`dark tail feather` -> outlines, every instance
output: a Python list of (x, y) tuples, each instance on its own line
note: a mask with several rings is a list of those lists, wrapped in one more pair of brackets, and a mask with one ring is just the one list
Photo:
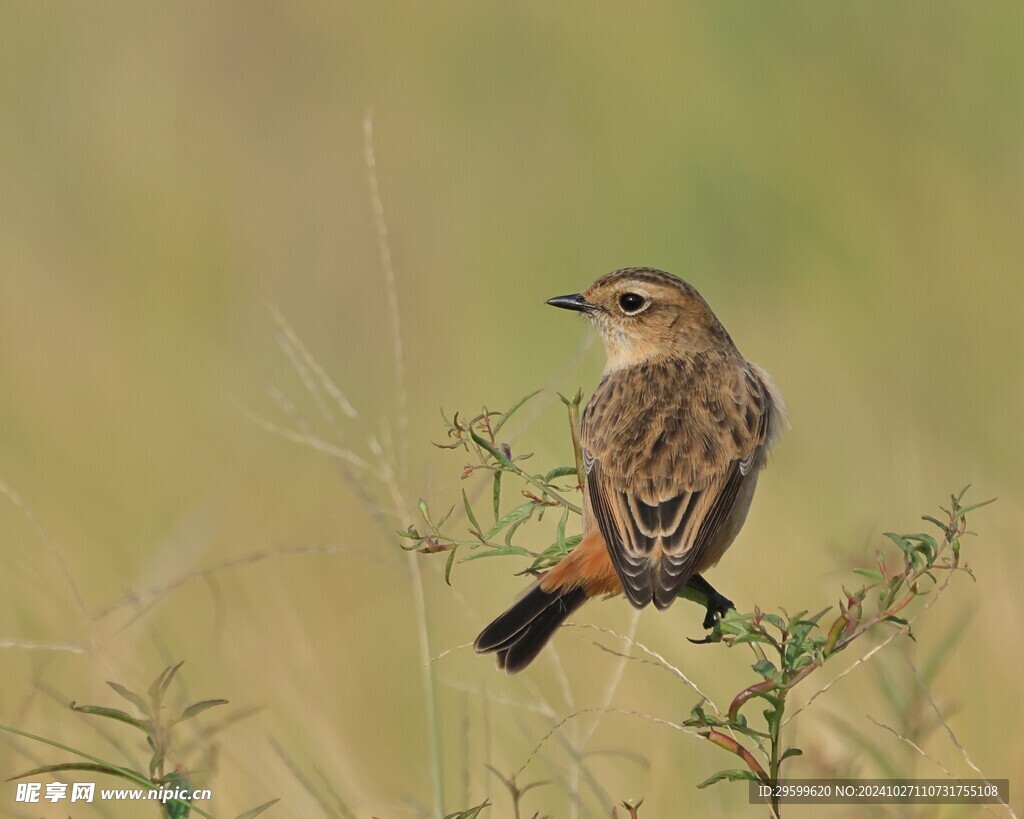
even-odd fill
[(480, 653), (497, 652), (498, 667), (512, 673), (522, 670), (533, 660), (564, 620), (570, 614), (586, 601), (587, 597), (583, 589), (544, 591), (538, 582), (530, 591), (483, 630), (474, 643), (475, 650)]

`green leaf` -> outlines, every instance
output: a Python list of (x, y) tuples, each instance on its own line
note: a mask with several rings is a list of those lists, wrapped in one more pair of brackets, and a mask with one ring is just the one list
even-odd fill
[(150, 706), (143, 698), (119, 684), (115, 682), (108, 681), (107, 684), (116, 692), (125, 699), (133, 704), (143, 714), (151, 717), (153, 716), (150, 712)]
[(565, 530), (568, 520), (569, 510), (566, 506), (563, 510), (556, 532), (556, 545), (559, 553), (564, 554), (568, 551), (566, 544)]
[(179, 666), (168, 666), (157, 677), (150, 686), (147, 693), (151, 701), (158, 701), (161, 697), (161, 689), (164, 681), (167, 676), (172, 673), (172, 669), (175, 669)]
[(517, 546), (505, 546), (501, 547), (488, 548), (484, 551), (478, 551), (463, 558), (458, 562), (468, 562), (483, 558), (510, 555), (515, 555), (529, 557), (534, 557), (531, 553), (523, 547)]
[(476, 819), (484, 809), (491, 806), (489, 799), (487, 799), (480, 805), (461, 812), (457, 812), (445, 815), (444, 819)]
[(257, 816), (265, 811), (281, 800), (275, 798), (261, 805), (243, 813), (238, 816), (237, 819), (253, 819)]
[(184, 710), (178, 720), (180, 722), (193, 718), (207, 709), (221, 705), (227, 704), (229, 700), (223, 699), (210, 699), (198, 702), (191, 705)]
[(722, 781), (759, 781), (759, 777), (750, 770), (735, 769), (720, 771), (713, 775), (698, 785), (697, 788), (705, 788)]
[(777, 615), (768, 613), (762, 615), (762, 619), (770, 623), (780, 630), (785, 630), (785, 624), (782, 618)]
[(909, 538), (920, 541), (927, 544), (931, 549), (931, 554), (934, 554), (938, 549), (938, 542), (934, 537), (926, 533), (918, 533), (914, 534), (908, 535)]
[(828, 606), (809, 618), (801, 619), (798, 616), (796, 625), (802, 625), (817, 626), (821, 618), (831, 610), (833, 606)]
[(476, 518), (464, 488), (462, 494), (467, 518), (476, 532), (483, 532)]
[(534, 501), (529, 501), (516, 507), (496, 521), (494, 525), (484, 536), (484, 540), (489, 540), (505, 528), (515, 522), (525, 518), (532, 514), (537, 505)]
[(474, 430), (470, 429), (470, 434), (473, 441), (480, 447), (490, 454), (496, 460), (498, 464), (506, 468), (514, 468), (514, 465), (502, 451), (476, 433)]
[(912, 546), (908, 540), (904, 536), (891, 532), (887, 532), (883, 534), (899, 547), (903, 551), (909, 555), (912, 551)]
[(788, 758), (802, 755), (803, 751), (798, 748), (792, 747), (785, 750), (780, 757), (780, 763)]
[(450, 576), (458, 549), (458, 547), (453, 547), (449, 552), (449, 556), (446, 563), (444, 578), (447, 585), (451, 586)]
[(792, 662), (791, 668), (794, 672), (814, 662), (814, 657), (809, 653), (805, 653), (795, 658)]
[(149, 763), (149, 771), (151, 777), (156, 775), (157, 771), (161, 769), (164, 763), (168, 749), (165, 744), (158, 748), (152, 740), (148, 742), (154, 752)]
[(69, 705), (72, 709), (80, 713), (102, 716), (122, 722), (137, 728), (147, 734), (152, 733), (153, 729), (152, 721), (138, 719), (119, 709), (96, 706), (84, 705), (80, 706), (73, 702)]
[(543, 567), (549, 567), (554, 565), (582, 540), (582, 535), (575, 535), (565, 539), (563, 548), (559, 548), (559, 544), (557, 542), (551, 545), (536, 557), (530, 569), (539, 569)]
[(868, 578), (876, 582), (884, 582), (885, 578), (880, 571), (858, 567), (853, 569), (853, 572), (860, 575)]
[(575, 476), (577, 475), (577, 471), (575, 467), (569, 466), (561, 466), (553, 469), (544, 475), (543, 480), (544, 483), (550, 483), (551, 481), (560, 477)]
[(169, 773), (156, 780), (159, 784), (163, 784), (169, 788), (184, 789), (191, 789), (192, 782), (188, 771), (183, 768), (179, 768)]
[(996, 498), (991, 498), (981, 502), (957, 509), (955, 517), (958, 520), (962, 518), (968, 513), (992, 503), (998, 499)]
[[(507, 546), (512, 546), (512, 539), (519, 528), (528, 521), (528, 516), (515, 521), (508, 528), (505, 535), (504, 541)], [(540, 508), (542, 516), (544, 507), (542, 505)]]
[(756, 633), (749, 633), (737, 637), (731, 641), (732, 645), (744, 644), (745, 643), (754, 643), (769, 644), (770, 640)]
[(190, 803), (182, 800), (174, 799), (162, 805), (168, 819), (187, 819), (191, 812), (191, 807)]
[(776, 668), (772, 662), (766, 659), (761, 659), (751, 667), (754, 671), (767, 679), (771, 679), (774, 675), (776, 671)]
[(508, 410), (502, 414), (498, 422), (493, 428), (493, 432), (496, 436), (502, 427), (512, 416), (516, 412), (527, 402), (534, 397), (544, 391), (542, 390), (537, 390), (525, 396), (517, 402)]
[(149, 693), (151, 698), (158, 704), (162, 701), (171, 683), (178, 672), (183, 665), (184, 661), (178, 663), (165, 669), (151, 687)]
[(451, 515), (454, 510), (454, 505), (436, 522), (435, 527), (436, 529), (440, 529), (447, 521)]
[(427, 523), (431, 523), (430, 518), (429, 512), (428, 505), (425, 499), (421, 498), (418, 501), (418, 508), (420, 513), (423, 518)]
[[(35, 776), (66, 771), (73, 771), (93, 773), (101, 773), (125, 779), (138, 785), (137, 780), (114, 768), (99, 763), (83, 763), (73, 762), (39, 767), (11, 777), (5, 781), (10, 781)], [(147, 779), (141, 774), (135, 774), (142, 779)]]

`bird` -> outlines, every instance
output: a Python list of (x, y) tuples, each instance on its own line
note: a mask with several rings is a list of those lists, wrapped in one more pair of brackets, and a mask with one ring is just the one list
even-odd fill
[(570, 614), (592, 597), (623, 594), (635, 608), (666, 609), (681, 595), (706, 605), (705, 629), (735, 606), (701, 575), (719, 561), (743, 526), (768, 452), (788, 425), (784, 401), (765, 370), (745, 359), (706, 301), (692, 285), (666, 271), (634, 266), (603, 275), (583, 292), (551, 298), (546, 304), (585, 315), (601, 337), (607, 363), (582, 415), (579, 433), (584, 471), (582, 540), (475, 638), (475, 652), (496, 654), (498, 667), (512, 674), (527, 667)]

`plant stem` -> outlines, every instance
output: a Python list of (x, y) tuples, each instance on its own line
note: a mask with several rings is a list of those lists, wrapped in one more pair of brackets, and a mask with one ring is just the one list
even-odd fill
[(532, 484), (542, 492), (552, 497), (562, 505), (577, 514), (582, 514), (582, 509), (553, 489), (522, 469), (510, 459), (499, 449), (469, 429), (472, 440), (495, 458), (503, 469), (514, 473), (524, 480)]
[(415, 552), (407, 552), (407, 559), (409, 566), (418, 631), (421, 666), (421, 681), (426, 710), (428, 741), (430, 756), (430, 775), (432, 784), (433, 814), (438, 819), (443, 816), (443, 781), (441, 767), (441, 747), (437, 713), (437, 701), (434, 686), (430, 641), (427, 625), (427, 611), (420, 568)]
[(781, 815), (780, 801), (777, 787), (779, 775), (782, 738), (781, 739), (782, 721), (784, 713), (787, 688), (783, 687), (778, 691), (779, 704), (774, 710), (770, 728), (771, 738), (771, 754), (769, 771), (770, 781), (772, 788), (772, 810), (776, 819), (780, 819)]

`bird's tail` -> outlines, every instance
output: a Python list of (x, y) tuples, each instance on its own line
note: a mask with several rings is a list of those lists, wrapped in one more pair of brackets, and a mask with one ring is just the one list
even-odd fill
[(483, 630), (473, 645), (478, 653), (496, 653), (498, 667), (510, 673), (518, 672), (527, 666), (537, 655), (565, 619), (588, 599), (583, 587), (546, 590), (541, 586), (541, 581), (537, 581), (521, 598)]

